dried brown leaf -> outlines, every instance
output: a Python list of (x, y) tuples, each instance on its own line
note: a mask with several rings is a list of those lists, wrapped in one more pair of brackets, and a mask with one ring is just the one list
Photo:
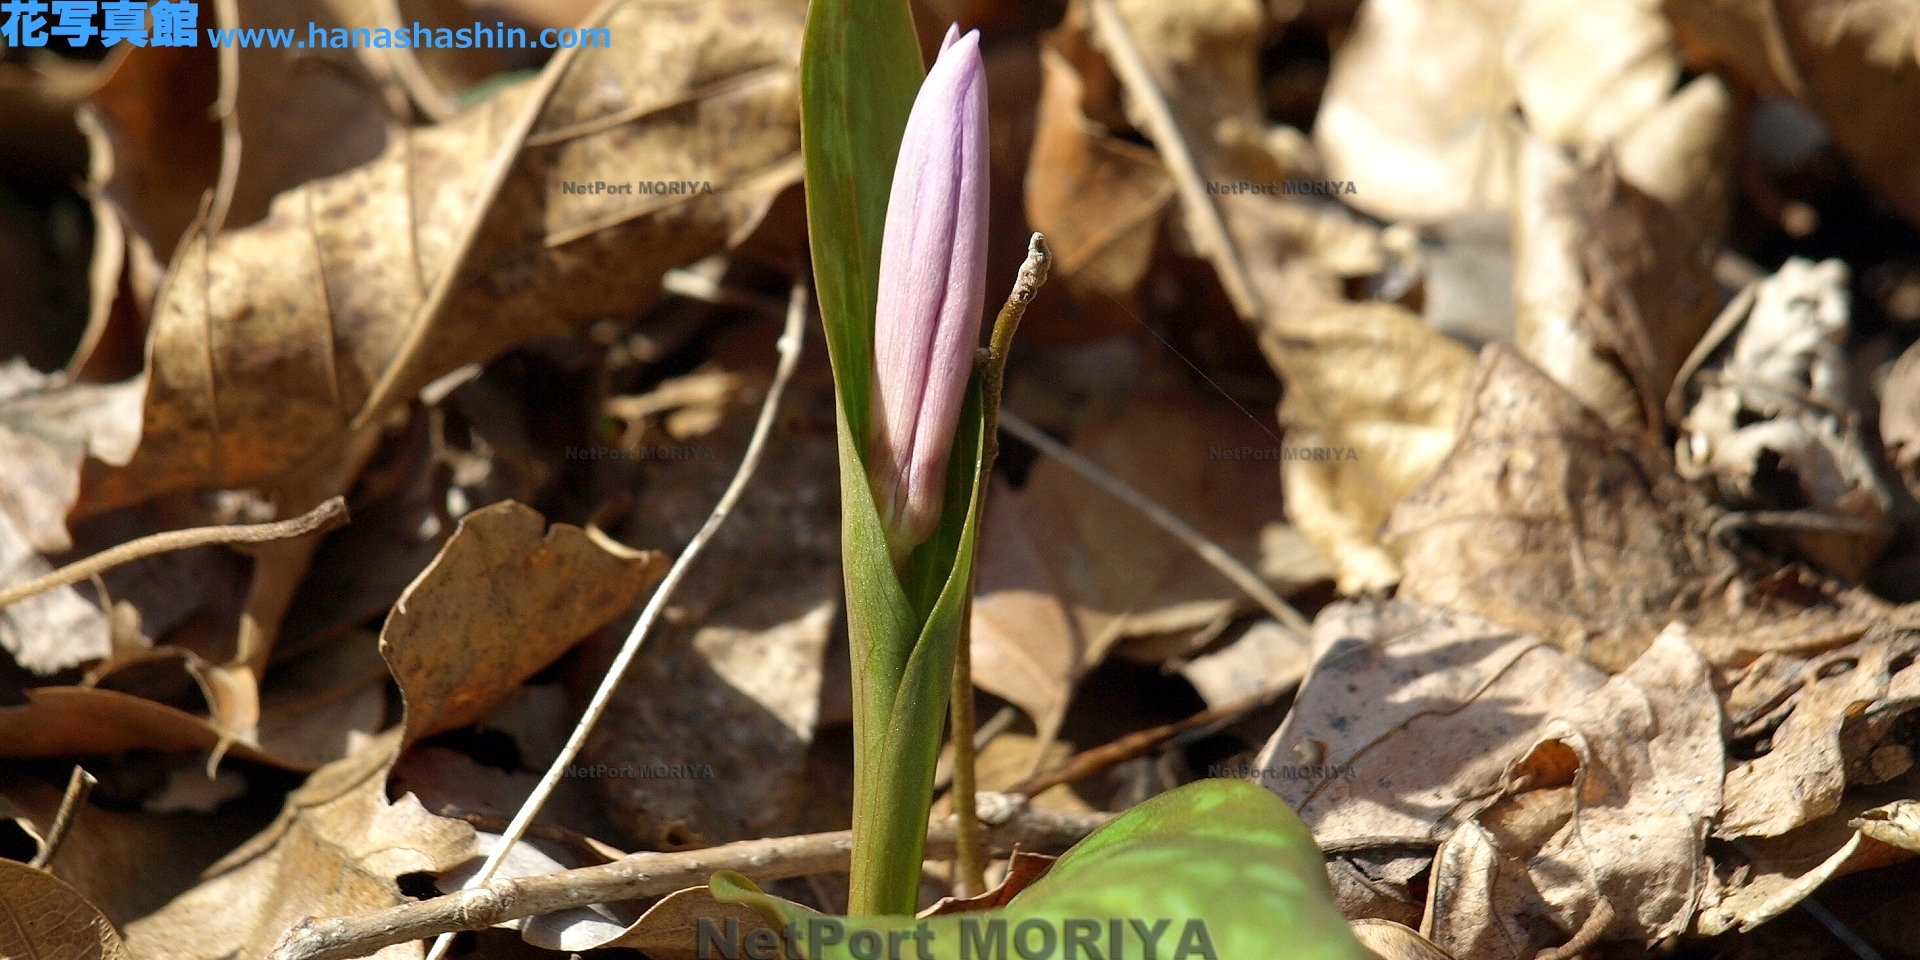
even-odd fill
[(1045, 233), (1055, 257), (1051, 275), (1084, 297), (1104, 294), (1126, 302), (1145, 273), (1158, 238), (1161, 219), (1175, 191), (1172, 182), (1156, 155), (1149, 149), (1118, 139), (1086, 116), (1081, 105), (1087, 89), (1073, 63), (1051, 46), (1041, 47), (1043, 79), (1025, 198), (1027, 216), (1035, 229)]
[(1614, 432), (1547, 376), (1504, 346), (1484, 349), (1462, 412), (1459, 440), (1433, 477), (1395, 509), (1387, 537), (1401, 551), (1407, 574), (1400, 596), (1473, 613), (1542, 636), (1610, 670), (1631, 664), (1670, 620), (1694, 618), (1701, 598), (1722, 587), (1732, 569), (1730, 557), (1706, 538), (1700, 499), (1673, 474), (1662, 450)]
[(78, 960), (130, 960), (130, 954), (111, 924), (75, 890), (50, 874), (14, 861), (0, 859), (0, 956), (33, 958), (56, 957)]
[[(391, 139), (377, 160), (276, 195), (264, 221), (246, 228), (187, 238), (155, 307), (144, 440), (131, 466), (90, 477), (88, 502), (94, 510), (185, 487), (244, 485), (300, 468), (352, 424), (368, 425), (435, 377), (539, 335), (647, 305), (664, 270), (698, 259), (740, 234), (796, 173), (797, 124), (793, 66), (800, 22), (789, 8), (743, 1), (685, 8), (664, 19), (642, 4), (617, 4), (603, 12), (613, 49), (562, 51), (535, 80), (504, 90), (446, 124)], [(713, 193), (574, 193), (566, 183), (675, 182), (711, 183)]]
[[(1078, 679), (1100, 662), (1120, 640), (1135, 637), (1189, 634), (1232, 614), (1246, 603), (1223, 577), (1145, 517), (1049, 458), (1036, 464), (1020, 491), (999, 484), (989, 497), (972, 628), (974, 683), (1026, 710), (1044, 741), (1057, 730)], [(1257, 532), (1263, 520), (1275, 520), (1282, 509), (1271, 467), (1276, 443), (1260, 425), (1229, 404), (1199, 401), (1184, 392), (1141, 390), (1125, 398), (1121, 406), (1094, 410), (1077, 426), (1073, 448), (1160, 504), (1170, 505), (1187, 522), (1243, 562), (1253, 565), (1258, 556)]]
[[(404, 728), (394, 727), (360, 751), (320, 769), (288, 797), (279, 817), (271, 826), (207, 870), (205, 881), (159, 910), (126, 925), (130, 947), (137, 955), (189, 960), (263, 956), (287, 928), (306, 916), (338, 916), (405, 902), (394, 878), (407, 873), (444, 871), (472, 858), (476, 852), (473, 828), (463, 822), (432, 816), (410, 794), (390, 803), (386, 794), (387, 773), (402, 743)], [(421, 957), (421, 943), (388, 946), (374, 956), (387, 960)]]
[(407, 743), (474, 722), (502, 697), (590, 633), (635, 604), (646, 589), (664, 575), (668, 562), (659, 552), (631, 550), (602, 535), (563, 524), (548, 526), (539, 513), (509, 500), (467, 514), (438, 557), (402, 595), (381, 633), (380, 646), (407, 703)]

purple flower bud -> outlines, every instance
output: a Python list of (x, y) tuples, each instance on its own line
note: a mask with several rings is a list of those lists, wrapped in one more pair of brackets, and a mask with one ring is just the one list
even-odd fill
[(904, 132), (890, 194), (882, 246), (876, 315), (869, 476), (896, 560), (930, 536), (939, 523), (950, 450), (978, 346), (984, 290), (988, 210), (987, 90), (977, 30), (960, 37), (957, 25), (949, 29), (940, 54), (920, 88)]

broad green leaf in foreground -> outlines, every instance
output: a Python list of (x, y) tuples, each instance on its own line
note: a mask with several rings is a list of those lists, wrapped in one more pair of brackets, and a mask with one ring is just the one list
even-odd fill
[[(901, 941), (901, 949), (880, 954), (891, 957), (933, 957), (937, 960), (1076, 957), (1241, 960), (1370, 960), (1333, 903), (1323, 860), (1307, 828), (1284, 802), (1260, 786), (1236, 780), (1207, 780), (1164, 794), (1126, 812), (1073, 848), (1040, 880), (1014, 897), (1006, 908), (917, 920), (907, 917), (834, 918), (762, 892), (739, 874), (718, 873), (709, 886), (717, 899), (754, 905), (774, 924), (797, 932), (793, 953), (816, 960), (849, 960), (865, 955), (874, 941), (860, 931), (876, 931), (881, 942)], [(830, 931), (840, 925), (847, 938), (829, 947)], [(1065, 942), (1076, 934), (1082, 939), (1071, 952)], [(807, 936), (817, 929), (818, 950)]]

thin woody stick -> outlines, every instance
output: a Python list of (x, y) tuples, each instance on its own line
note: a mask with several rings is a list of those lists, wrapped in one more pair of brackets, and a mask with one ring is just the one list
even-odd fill
[[(597, 904), (659, 896), (703, 883), (717, 870), (735, 870), (759, 882), (847, 870), (853, 842), (849, 830), (826, 833), (738, 842), (707, 849), (666, 853), (638, 853), (607, 864), (532, 877), (498, 880), (439, 898), (338, 918), (308, 918), (286, 932), (269, 960), (338, 960), (366, 956), (390, 945), (458, 931), (483, 929), (505, 921)], [(1112, 818), (1112, 814), (1052, 812), (1016, 805), (1005, 820), (985, 830), (986, 849), (996, 856), (1008, 855), (1015, 848), (1037, 852), (1061, 852)], [(926, 855), (937, 858), (952, 855), (958, 828), (953, 817), (929, 825)]]
[(257, 543), (287, 539), (333, 529), (348, 523), (348, 512), (343, 498), (335, 496), (302, 516), (282, 521), (249, 525), (214, 526), (163, 532), (120, 544), (22, 584), (0, 589), (0, 609), (43, 592), (82, 581), (111, 568), (152, 555), (212, 544)]
[[(738, 469), (702, 527), (683, 550), (649, 600), (563, 748), (512, 820), (496, 849), (470, 883), (476, 888), (489, 882), (511, 849), (523, 836), (608, 707), (620, 681), (638, 653), (648, 632), (663, 612), (668, 601), (694, 561), (737, 504), (760, 460), (784, 390), (799, 362), (807, 310), (807, 289), (799, 283), (792, 290), (785, 326), (777, 344), (780, 360)], [(438, 937), (428, 954), (428, 960), (440, 960), (452, 944), (451, 933)]]
[(1311, 631), (1311, 624), (1245, 565), (1161, 505), (1091, 461), (1058, 442), (1035, 426), (1010, 413), (1002, 413), (1000, 427), (1061, 462), (1101, 488), (1131, 506), (1192, 549), (1205, 561), (1242, 590), (1304, 644)]

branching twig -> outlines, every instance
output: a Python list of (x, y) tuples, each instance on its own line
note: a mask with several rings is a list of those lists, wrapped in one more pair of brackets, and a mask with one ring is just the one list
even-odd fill
[[(612, 863), (526, 878), (500, 880), (435, 899), (338, 918), (309, 918), (285, 933), (269, 960), (337, 960), (366, 956), (386, 946), (452, 932), (482, 929), (511, 920), (592, 905), (658, 896), (705, 883), (715, 870), (734, 870), (760, 882), (848, 869), (852, 843), (850, 831), (746, 841), (693, 851), (635, 854)], [(1010, 853), (1015, 846), (1036, 852), (1061, 852), (1110, 819), (1111, 814), (1071, 814), (1025, 808), (984, 832), (987, 849), (997, 857)], [(950, 817), (929, 826), (926, 852), (929, 857), (951, 857), (957, 831), (955, 820)]]
[(1244, 591), (1299, 640), (1304, 643), (1312, 626), (1305, 618), (1270, 589), (1252, 570), (1161, 505), (1091, 461), (1068, 448), (1029, 423), (1010, 413), (1002, 413), (1000, 426), (1020, 439), (1034, 446), (1137, 510), (1192, 549), (1206, 562)]
[(287, 520), (260, 524), (204, 527), (158, 533), (112, 547), (22, 584), (0, 589), (0, 609), (48, 590), (74, 584), (113, 567), (156, 554), (213, 544), (258, 543), (292, 538), (333, 529), (349, 521), (344, 498), (333, 497), (302, 516)]
[(42, 850), (28, 864), (36, 869), (47, 869), (67, 836), (80, 808), (85, 802), (92, 789), (98, 782), (96, 778), (79, 766), (75, 766), (53, 822), (45, 838)]
[(1219, 213), (1207, 193), (1192, 154), (1169, 107), (1114, 0), (1088, 0), (1092, 37), (1105, 54), (1138, 113), (1146, 133), (1162, 158), (1179, 191), (1195, 245), (1214, 266), (1226, 292), (1244, 321), (1257, 322), (1264, 314), (1264, 306)]
[[(761, 408), (755, 427), (737, 470), (709, 517), (678, 557), (650, 599), (559, 755), (513, 818), (500, 843), (470, 883), (475, 888), (486, 884), (530, 825), (608, 707), (614, 693), (649, 632), (692, 563), (735, 507), (759, 462), (785, 388), (796, 367), (800, 355), (808, 300), (805, 286), (796, 284), (792, 291), (786, 323), (778, 343), (779, 359), (775, 375)], [(428, 960), (439, 960), (450, 946), (452, 936), (440, 936), (429, 953)]]

